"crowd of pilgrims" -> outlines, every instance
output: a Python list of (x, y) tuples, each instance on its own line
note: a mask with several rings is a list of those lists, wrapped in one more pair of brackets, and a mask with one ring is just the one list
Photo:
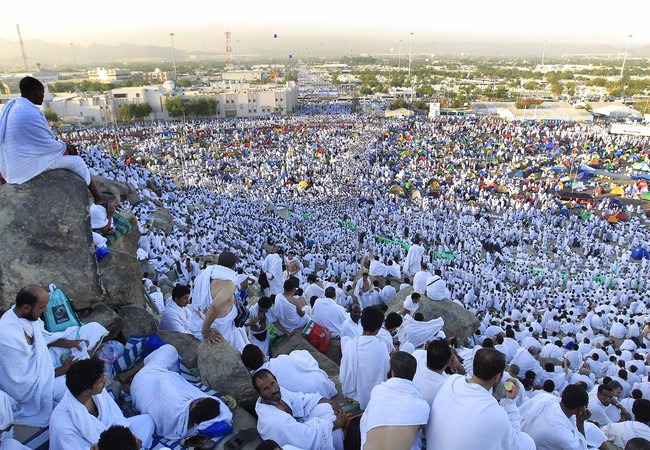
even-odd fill
[[(399, 360), (406, 349), (417, 360), (416, 384), (427, 403), (425, 428), (417, 434), (412, 448), (445, 448), (445, 432), (465, 433), (481, 415), (451, 401), (453, 396), (473, 395), (453, 386), (459, 373), (474, 381), (476, 367), (494, 356), (480, 349), (495, 349), (505, 356), (502, 381), (519, 378), (520, 387), (507, 386), (500, 402), (510, 421), (493, 425), (495, 435), (510, 436), (494, 445), (477, 443), (491, 434), (480, 426), (463, 448), (535, 448), (525, 436), (526, 432), (539, 448), (599, 448), (608, 440), (622, 448), (636, 435), (650, 439), (650, 388), (646, 347), (650, 342), (650, 320), (646, 314), (648, 259), (633, 259), (633, 250), (650, 246), (645, 209), (634, 184), (626, 189), (621, 202), (612, 202), (610, 196), (596, 196), (593, 205), (564, 204), (557, 200), (559, 174), (544, 169), (528, 179), (511, 175), (524, 164), (546, 168), (566, 158), (571, 171), (590, 158), (592, 149), (629, 149), (648, 155), (649, 138), (609, 134), (606, 123), (510, 122), (492, 118), (442, 116), (433, 120), (421, 117), (383, 119), (357, 116), (342, 104), (307, 105), (297, 116), (262, 119), (202, 120), (151, 123), (63, 132), (61, 137), (83, 147), (83, 155), (92, 173), (132, 185), (143, 199), (135, 205), (123, 200), (117, 210), (133, 210), (142, 229), (137, 258), (152, 264), (147, 287), (160, 298), (159, 310), (172, 302), (170, 286), (177, 282), (189, 286), (211, 258), (227, 250), (239, 256), (238, 271), (256, 280), (271, 250), (281, 248), (301, 264), (297, 275), (304, 292), (315, 279), (322, 291), (329, 286), (336, 288), (336, 301), (348, 313), (360, 300), (355, 283), (366, 257), (376, 260), (383, 278), (397, 271), (396, 288), (410, 287), (417, 272), (404, 266), (410, 244), (423, 245), (422, 270), (440, 274), (448, 290), (448, 298), (477, 315), (481, 325), (469, 341), (429, 345), (430, 349), (407, 349), (389, 348), (385, 360), (395, 379), (404, 378)], [(555, 414), (547, 408), (580, 403), (583, 395), (568, 386), (578, 383), (589, 393), (587, 402), (566, 415), (569, 422), (540, 424), (534, 417)], [(162, 206), (173, 216), (173, 226), (165, 232), (158, 227), (153, 213)], [(440, 353), (447, 359), (436, 379), (422, 375)], [(552, 433), (578, 444), (566, 447), (548, 443)], [(462, 424), (452, 424), (453, 408), (468, 413)], [(331, 329), (336, 337), (353, 339), (366, 330), (360, 326), (352, 336)], [(361, 306), (372, 306), (390, 301), (378, 294)], [(605, 218), (621, 210), (628, 218), (614, 223)], [(609, 182), (599, 179), (593, 184), (609, 190)], [(390, 395), (415, 395), (395, 388)], [(366, 420), (384, 421), (377, 412)], [(435, 401), (439, 388), (447, 400)], [(615, 427), (618, 421), (629, 424), (625, 429)]]

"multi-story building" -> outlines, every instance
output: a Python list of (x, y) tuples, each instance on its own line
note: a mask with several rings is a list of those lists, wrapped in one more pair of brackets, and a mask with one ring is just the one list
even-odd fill
[(88, 76), (91, 81), (98, 81), (107, 83), (112, 82), (121, 82), (129, 80), (133, 80), (132, 79), (131, 71), (127, 69), (109, 69), (99, 67), (88, 71)]

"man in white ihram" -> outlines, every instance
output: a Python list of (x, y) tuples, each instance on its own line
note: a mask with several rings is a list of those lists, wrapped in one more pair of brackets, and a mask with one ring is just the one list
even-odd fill
[(202, 270), (195, 280), (194, 289), (192, 296), (193, 301), (191, 305), (193, 312), (190, 319), (190, 325), (192, 333), (199, 340), (205, 339), (210, 343), (217, 343), (223, 338), (234, 348), (240, 352), (249, 342), (244, 327), (235, 327), (234, 320), (237, 316), (237, 309), (234, 303), (236, 287), (234, 280), (237, 274), (234, 270), (238, 261), (238, 257), (230, 251), (224, 251), (219, 256), (217, 265), (211, 265)]
[(254, 408), (258, 416), (257, 429), (261, 439), (272, 439), (282, 446), (291, 445), (297, 448), (315, 450), (343, 450), (343, 433), (341, 429), (345, 422), (346, 415), (335, 401), (323, 399), (319, 394), (312, 394), (290, 391), (280, 387), (272, 373), (266, 369), (261, 369), (253, 375), (252, 381), (254, 387), (260, 396)]
[[(562, 393), (561, 400), (553, 395), (537, 395), (522, 405), (520, 409), (521, 415), (521, 429), (532, 437), (536, 445), (537, 450), (587, 450), (585, 430), (586, 420), (591, 416), (587, 407), (589, 400), (589, 396), (586, 390), (581, 386), (572, 384), (567, 386)], [(572, 419), (575, 415), (575, 424)]]
[(427, 423), (430, 411), (430, 407), (416, 384), (412, 381), (417, 369), (416, 359), (408, 353), (399, 351), (392, 355), (390, 362), (390, 378), (373, 388), (369, 402), (360, 422), (362, 448), (370, 450), (379, 448), (402, 449), (410, 448), (414, 450), (422, 448), (422, 434), (419, 428)]
[(405, 259), (403, 269), (404, 273), (410, 275), (414, 275), (420, 270), (422, 259), (425, 249), (420, 243), (419, 235), (413, 238), (413, 245), (410, 246)]
[(87, 359), (109, 332), (96, 322), (86, 324), (81, 327), (70, 327), (64, 331), (56, 333), (47, 332), (40, 317), (47, 311), (49, 296), (46, 290), (36, 285), (28, 285), (17, 294), (15, 306), (4, 313), (0, 321), (0, 389), (4, 391), (17, 402), (16, 419), (23, 424), (42, 427), (47, 425), (54, 407), (66, 393), (65, 379), (64, 375), (75, 360)]
[(426, 436), (428, 450), (468, 449), (495, 450), (534, 450), (535, 446), (531, 437), (520, 431), (520, 417), (515, 401), (521, 386), (516, 380), (512, 380), (512, 386), (506, 386), (506, 396), (498, 403), (489, 391), (500, 382), (506, 365), (505, 356), (497, 350), (490, 348), (482, 348), (476, 352), (473, 362), (473, 375), (469, 380), (461, 375), (451, 375), (443, 385), (436, 396), (431, 409)]
[(284, 281), (283, 276), (282, 262), (283, 262), (284, 251), (281, 248), (275, 247), (275, 253), (268, 254), (262, 264), (261, 270), (265, 272), (269, 285), (269, 295), (273, 294), (278, 295), (282, 294)]
[[(135, 407), (143, 413), (149, 414), (153, 419), (157, 434), (168, 439), (181, 439), (195, 434), (209, 427), (217, 422), (232, 422), (232, 413), (222, 401), (215, 397), (210, 396), (188, 382), (178, 371), (179, 354), (173, 346), (166, 344), (156, 350), (145, 358), (144, 365), (133, 378), (130, 390)], [(161, 401), (160, 395), (164, 395), (165, 400)]]

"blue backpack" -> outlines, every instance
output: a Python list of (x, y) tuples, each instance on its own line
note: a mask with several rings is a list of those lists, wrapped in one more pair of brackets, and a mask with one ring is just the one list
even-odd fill
[(72, 326), (80, 326), (82, 325), (67, 296), (52, 283), (49, 287), (49, 298), (48, 309), (43, 315), (44, 324), (46, 330), (53, 333), (63, 331)]

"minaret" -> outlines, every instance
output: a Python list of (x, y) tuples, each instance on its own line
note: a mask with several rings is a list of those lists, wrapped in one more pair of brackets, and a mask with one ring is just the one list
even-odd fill
[(231, 41), (231, 32), (227, 31), (225, 32), (226, 40), (226, 59), (225, 70), (228, 71), (234, 71), (233, 57)]

